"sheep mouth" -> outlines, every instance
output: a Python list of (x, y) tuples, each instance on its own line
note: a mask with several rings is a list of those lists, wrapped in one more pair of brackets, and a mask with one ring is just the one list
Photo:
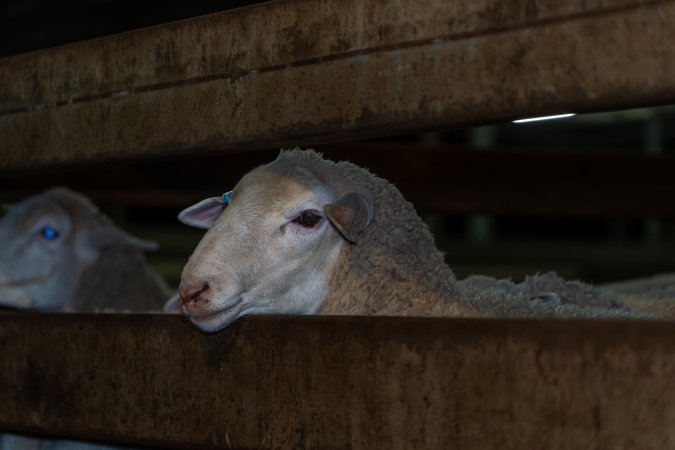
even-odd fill
[(203, 320), (208, 321), (217, 317), (226, 315), (243, 303), (243, 296), (240, 296), (237, 301), (223, 308), (210, 312), (206, 312), (198, 314), (188, 314), (192, 319), (199, 320)]
[(57, 267), (58, 266), (54, 265), (45, 273), (21, 278), (17, 279), (13, 279), (7, 276), (0, 272), (0, 289), (4, 289), (21, 288), (29, 285), (45, 283), (56, 271)]

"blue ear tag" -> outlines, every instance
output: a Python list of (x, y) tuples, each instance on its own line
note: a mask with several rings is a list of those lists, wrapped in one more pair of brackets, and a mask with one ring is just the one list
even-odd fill
[(232, 190), (228, 192), (224, 193), (220, 198), (221, 203), (225, 204), (226, 206), (231, 200), (232, 194)]

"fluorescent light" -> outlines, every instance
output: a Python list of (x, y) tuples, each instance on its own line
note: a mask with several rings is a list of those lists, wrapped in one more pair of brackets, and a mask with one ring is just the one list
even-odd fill
[(571, 117), (575, 115), (575, 113), (567, 113), (569, 114), (565, 114), (546, 116), (538, 117), (515, 120), (514, 119), (513, 123), (523, 123), (548, 120), (566, 118)]

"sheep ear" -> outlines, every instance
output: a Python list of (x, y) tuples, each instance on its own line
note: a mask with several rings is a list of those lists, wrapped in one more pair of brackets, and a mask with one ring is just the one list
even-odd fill
[(156, 250), (159, 246), (156, 242), (142, 239), (133, 236), (115, 227), (104, 226), (95, 229), (90, 232), (88, 238), (90, 244), (95, 248), (100, 249), (112, 247), (119, 247), (135, 249), (143, 251), (150, 250)]
[(223, 202), (221, 197), (211, 197), (185, 209), (179, 213), (178, 220), (183, 223), (190, 226), (203, 229), (209, 229), (215, 222), (227, 205), (228, 204)]
[(334, 203), (325, 205), (324, 209), (328, 218), (337, 229), (343, 237), (353, 243), (357, 243), (357, 237), (371, 222), (373, 218), (374, 212), (372, 201), (362, 194), (356, 193), (349, 193), (344, 196)]

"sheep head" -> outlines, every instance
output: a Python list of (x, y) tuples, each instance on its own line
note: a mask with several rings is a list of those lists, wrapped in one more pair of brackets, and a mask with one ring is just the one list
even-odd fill
[(368, 193), (352, 189), (344, 183), (340, 186), (330, 182), (320, 168), (323, 161), (316, 153), (296, 151), (281, 154), (278, 159), (247, 174), (235, 187), (230, 196), (206, 199), (180, 213), (179, 221), (208, 230), (184, 268), (179, 289), (184, 313), (201, 329), (209, 332), (219, 330), (243, 315), (254, 314), (313, 314), (320, 308), (326, 295), (333, 267), (343, 245), (353, 245), (373, 218), (374, 209)]
[(73, 308), (70, 304), (84, 270), (96, 261), (101, 251), (111, 247), (123, 247), (145, 250), (156, 248), (156, 244), (133, 237), (114, 226), (87, 198), (65, 188), (55, 188), (15, 204), (0, 221), (0, 306), (21, 309), (69, 311)]

